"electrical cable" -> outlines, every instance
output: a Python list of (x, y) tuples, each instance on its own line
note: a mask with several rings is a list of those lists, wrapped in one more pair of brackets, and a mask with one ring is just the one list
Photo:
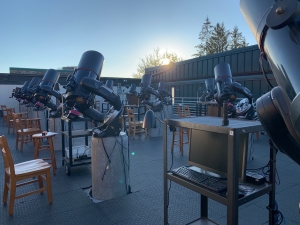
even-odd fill
[(116, 143), (118, 142), (115, 142), (112, 150), (110, 155), (108, 155), (104, 144), (104, 140), (102, 138), (102, 142), (101, 140), (105, 153), (107, 154), (108, 159), (105, 167), (104, 170), (102, 177), (102, 180), (104, 180), (105, 175), (108, 168), (108, 164), (111, 164), (110, 157), (114, 151), (114, 150), (116, 146)]

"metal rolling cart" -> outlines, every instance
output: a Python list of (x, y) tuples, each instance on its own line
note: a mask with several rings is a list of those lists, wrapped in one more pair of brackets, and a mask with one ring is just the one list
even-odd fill
[[(276, 158), (275, 149), (270, 142), (270, 168), (269, 183), (261, 186), (255, 186), (254, 191), (241, 198), (238, 198), (239, 185), (238, 174), (238, 167), (239, 161), (237, 148), (240, 134), (251, 133), (262, 130), (262, 126), (259, 121), (248, 121), (233, 119), (229, 119), (229, 126), (221, 126), (222, 122), (222, 118), (218, 117), (212, 117), (206, 116), (202, 117), (198, 117), (178, 119), (170, 119), (164, 121), (164, 224), (168, 225), (168, 180), (175, 182), (200, 194), (201, 196), (199, 204), (201, 205), (201, 209), (199, 213), (200, 218), (188, 224), (217, 224), (208, 218), (208, 198), (212, 199), (226, 206), (227, 206), (227, 224), (236, 225), (238, 224), (238, 207), (252, 200), (265, 194), (269, 194), (269, 207), (275, 205), (275, 180)], [(179, 177), (173, 174), (172, 171), (168, 171), (168, 166), (167, 125), (178, 127), (183, 127), (191, 129), (204, 130), (208, 132), (228, 134), (228, 159), (227, 170), (228, 174), (227, 179), (227, 196), (216, 192), (211, 191), (196, 184)], [(274, 211), (269, 208), (269, 224), (274, 224)]]
[[(88, 143), (88, 136), (92, 136), (92, 132), (88, 130), (88, 121), (90, 120), (83, 118), (79, 118), (74, 121), (71, 120), (66, 117), (61, 117), (61, 124), (62, 146), (62, 165), (65, 166), (67, 176), (71, 174), (71, 167), (79, 166), (82, 165), (89, 164), (91, 163), (91, 159), (90, 155), (80, 154), (74, 157), (73, 150), (74, 147), (72, 143), (72, 139), (75, 138), (84, 137), (85, 139), (85, 145), (83, 146), (78, 146), (81, 147), (89, 148)], [(72, 130), (72, 123), (74, 122), (78, 122), (80, 121), (84, 121), (84, 130)], [(67, 149), (65, 146), (65, 137), (68, 138), (69, 147)], [(68, 123), (68, 129), (66, 132), (65, 129), (65, 122)]]

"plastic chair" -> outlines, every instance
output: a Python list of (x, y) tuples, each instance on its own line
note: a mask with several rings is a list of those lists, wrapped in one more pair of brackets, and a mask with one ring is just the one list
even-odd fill
[(13, 114), (13, 117), (15, 121), (16, 127), (16, 149), (18, 149), (18, 143), (21, 142), (21, 152), (23, 149), (23, 145), (33, 141), (32, 139), (32, 135), (34, 134), (41, 133), (41, 129), (39, 128), (25, 128), (24, 124), (22, 123), (21, 116), (20, 114)]
[[(5, 179), (4, 184), (3, 199), (3, 203), (7, 204), (8, 195), (8, 191), (10, 191), (9, 207), (8, 211), (9, 215), (13, 215), (14, 205), (15, 199), (17, 199), (30, 195), (37, 193), (41, 193), (41, 194), (45, 191), (47, 191), (49, 205), (52, 203), (52, 191), (50, 171), (50, 165), (42, 159), (38, 159), (24, 162), (18, 164), (14, 164), (12, 156), (5, 136), (0, 136), (0, 148), (2, 153), (4, 164)], [(16, 191), (17, 187), (23, 186), (36, 182), (38, 182), (40, 188), (17, 196)], [(47, 181), (46, 182), (46, 187), (43, 187), (43, 180)], [(28, 180), (21, 183), (16, 183), (22, 180)]]
[(142, 128), (143, 122), (144, 121), (136, 121), (133, 109), (127, 109), (128, 121), (128, 125), (129, 131), (128, 133), (130, 137), (131, 133), (132, 133), (134, 139), (136, 133), (141, 133), (145, 132), (146, 138), (147, 136), (147, 129)]

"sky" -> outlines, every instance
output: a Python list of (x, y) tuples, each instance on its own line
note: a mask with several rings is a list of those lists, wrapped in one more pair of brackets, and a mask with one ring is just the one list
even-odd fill
[(16, 67), (46, 69), (56, 69), (66, 66), (77, 66), (83, 53), (89, 50), (99, 51), (105, 59), (101, 77), (120, 77), (129, 78), (136, 72), (140, 59), (153, 52), (156, 47), (175, 53), (186, 60), (191, 58), (196, 52), (195, 46), (199, 44), (198, 35), (207, 16), (213, 24), (224, 22), (226, 29), (232, 29), (236, 25), (246, 38), (249, 45), (257, 44), (249, 27), (240, 10), (239, 0), (50, 0), (46, 1), (36, 0), (1, 0), (0, 5), (0, 73), (9, 73), (9, 67)]

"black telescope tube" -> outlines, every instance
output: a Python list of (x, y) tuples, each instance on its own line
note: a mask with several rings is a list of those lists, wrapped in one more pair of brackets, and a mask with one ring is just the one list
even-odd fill
[(52, 95), (46, 91), (47, 89), (52, 90), (54, 89), (56, 83), (59, 78), (59, 74), (56, 70), (52, 69), (48, 69), (45, 74), (41, 82), (40, 82), (38, 91), (35, 95), (35, 100), (38, 101), (39, 101), (44, 104), (48, 104), (49, 102), (48, 94)]
[(40, 84), (39, 85), (42, 89), (45, 86), (49, 86), (53, 88), (54, 90), (54, 87), (57, 82), (59, 78), (59, 74), (56, 70), (52, 69), (48, 69), (45, 74)]
[(215, 79), (213, 78), (209, 78), (205, 80), (205, 82), (206, 88), (208, 92), (215, 90)]
[(107, 80), (105, 86), (112, 90), (113, 90), (113, 86), (114, 84), (113, 80)]
[[(275, 78), (278, 85), (282, 87), (292, 102), (300, 90), (299, 74), (300, 68), (300, 38), (299, 40), (300, 31), (299, 27), (300, 19), (298, 15), (293, 22), (279, 29), (274, 29), (266, 27), (266, 21), (271, 11), (271, 7), (275, 4), (275, 0), (240, 0), (240, 8), (251, 30), (255, 37), (260, 49), (264, 51), (266, 55)], [(296, 0), (297, 4), (299, 9), (299, 2)]]
[(129, 93), (136, 93), (136, 84), (132, 83), (129, 90)]
[[(92, 79), (100, 81), (99, 80), (101, 75), (102, 67), (104, 62), (104, 58), (102, 54), (96, 51), (90, 50), (92, 51), (86, 51), (82, 56), (78, 65), (78, 67), (74, 72), (74, 80), (75, 84), (69, 88), (69, 86), (67, 83), (67, 88), (68, 92), (66, 96), (66, 100), (67, 104), (69, 107), (73, 107), (75, 105), (76, 101), (77, 98), (81, 98), (86, 99), (90, 94), (91, 93), (85, 90), (79, 85), (83, 78), (88, 77)], [(86, 101), (80, 105), (77, 101), (77, 107), (81, 108), (85, 110), (91, 106)]]
[(20, 91), (18, 96), (21, 98), (25, 96), (24, 95), (30, 82), (31, 81), (28, 81), (24, 82), (24, 83)]
[(165, 81), (160, 81), (158, 85), (158, 89), (159, 91), (163, 91), (165, 87)]
[[(300, 5), (298, 0), (281, 1), (267, 0), (262, 1), (260, 0), (240, 0), (240, 8), (255, 37), (261, 51), (265, 53), (277, 83), (283, 90), (291, 102), (287, 104), (290, 109), (290, 117), (295, 129), (300, 133), (300, 81), (299, 77), (300, 65), (300, 17), (299, 13), (300, 9)], [(278, 26), (272, 26), (279, 21), (284, 25)], [(282, 11), (276, 11), (280, 8), (285, 9)], [(279, 7), (281, 3), (284, 7)]]
[(228, 63), (222, 62), (224, 63), (219, 63), (219, 64), (215, 66), (214, 71), (217, 89), (217, 101), (219, 104), (223, 104), (223, 101), (226, 100), (230, 101), (234, 101), (236, 97), (236, 93), (230, 88), (230, 84), (232, 83), (232, 76), (230, 66)]
[(150, 87), (152, 79), (152, 75), (150, 74), (144, 74), (142, 77), (141, 82), (141, 86), (142, 92), (145, 88), (145, 90), (149, 87)]
[(41, 81), (41, 79), (37, 77), (36, 77), (32, 78), (32, 79), (27, 88), (26, 92), (29, 92), (34, 93), (36, 90), (38, 86)]

